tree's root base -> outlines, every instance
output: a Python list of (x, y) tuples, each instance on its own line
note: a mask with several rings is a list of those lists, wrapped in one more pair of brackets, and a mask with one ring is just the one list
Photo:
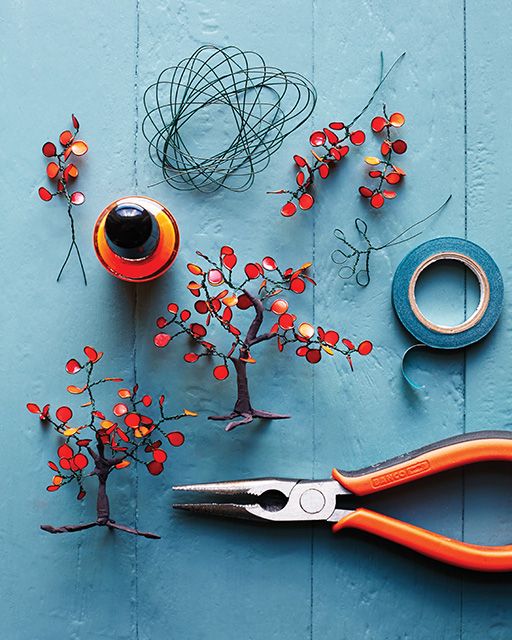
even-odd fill
[(230, 421), (228, 425), (224, 429), (229, 432), (239, 426), (251, 423), (256, 418), (271, 420), (278, 419), (289, 419), (291, 416), (253, 409), (249, 412), (242, 412), (234, 411), (227, 415), (215, 416), (209, 416), (208, 419), (219, 421)]
[(65, 525), (60, 527), (56, 527), (46, 524), (39, 527), (45, 531), (53, 534), (77, 532), (98, 526), (105, 526), (111, 529), (116, 529), (135, 535), (153, 539), (160, 539), (159, 535), (153, 533), (140, 531), (131, 527), (125, 525), (119, 524), (112, 520), (108, 520), (104, 521), (97, 521), (75, 525)]

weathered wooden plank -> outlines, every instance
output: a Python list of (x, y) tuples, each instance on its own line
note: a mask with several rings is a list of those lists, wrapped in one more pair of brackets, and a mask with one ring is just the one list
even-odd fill
[[(312, 373), (292, 352), (279, 355), (274, 345), (262, 345), (250, 374), (253, 402), (264, 409), (293, 414), (292, 420), (268, 424), (254, 423), (229, 434), (223, 433), (223, 424), (208, 422), (206, 416), (233, 407), (234, 377), (223, 383), (214, 382), (211, 363), (185, 364), (182, 359), (184, 347), (176, 343), (159, 352), (152, 343), (155, 319), (171, 300), (191, 306), (193, 299), (184, 287), (190, 278), (185, 264), (194, 258), (195, 249), (215, 255), (224, 243), (234, 246), (242, 263), (271, 254), (289, 266), (312, 258), (311, 220), (306, 217), (291, 224), (279, 215), (280, 198), (264, 194), (269, 189), (279, 187), (293, 179), (290, 158), (303, 133), (297, 133), (282, 147), (265, 173), (259, 175), (250, 191), (236, 194), (223, 190), (212, 195), (176, 191), (165, 185), (146, 189), (160, 178), (159, 169), (150, 163), (143, 138), (139, 138), (139, 189), (166, 203), (175, 214), (183, 236), (180, 255), (170, 274), (156, 284), (139, 288), (137, 324), (137, 375), (176, 399), (177, 407), (186, 406), (201, 412), (199, 417), (182, 426), (189, 441), (172, 456), (172, 482), (203, 481), (265, 475), (303, 476), (311, 473), (312, 431)], [(139, 607), (139, 627), (149, 637), (251, 639), (294, 637), (305, 638), (310, 634), (310, 535), (308, 529), (278, 528), (194, 518), (186, 514), (170, 513), (170, 479), (147, 478), (143, 469), (139, 482), (139, 516), (165, 536), (159, 546), (138, 543), (139, 593), (147, 595), (147, 605)], [(268, 64), (311, 75), (311, 7), (309, 2), (288, 3), (200, 2), (154, 2), (140, 1), (140, 45), (139, 84), (141, 94), (162, 69), (193, 53), (201, 44), (233, 45), (260, 53)], [(205, 133), (206, 119), (201, 119), (193, 144), (210, 149), (230, 139), (229, 124), (214, 117)], [(297, 313), (311, 317), (312, 296), (307, 294), (296, 299)]]
[[(365, 144), (322, 189), (315, 212), (315, 262), (320, 281), (315, 294), (315, 320), (357, 340), (371, 338), (377, 347), (368, 360), (355, 359), (355, 373), (350, 375), (343, 363), (327, 362), (315, 369), (315, 474), (321, 478), (333, 465), (355, 470), (463, 430), (464, 391), (462, 355), (439, 357), (421, 352), (410, 360), (417, 379), (426, 385), (426, 390), (417, 392), (407, 386), (400, 373), (401, 354), (413, 342), (394, 317), (391, 301), (391, 280), (401, 258), (419, 242), (438, 236), (464, 233), (463, 55), (462, 8), (449, 3), (435, 9), (423, 1), (390, 16), (388, 6), (369, 3), (345, 3), (343, 11), (326, 13), (320, 2), (315, 13), (315, 82), (322, 97), (317, 113), (318, 125), (333, 119), (350, 120), (366, 102), (379, 78), (379, 52), (382, 48), (386, 67), (405, 50), (406, 56), (387, 82), (361, 123), (366, 130), (373, 115), (378, 115), (383, 101), (389, 112), (402, 111), (408, 119), (401, 132), (410, 149), (399, 161), (408, 174), (397, 198), (374, 213), (358, 195), (357, 187), (368, 182), (363, 156), (379, 154), (380, 138), (370, 132)], [(459, 630), (460, 579), (457, 573), (372, 537), (344, 532), (335, 537), (321, 530), (314, 537), (313, 638), (336, 634), (343, 638), (454, 638)], [(352, 222), (358, 215), (367, 221), (372, 239), (385, 242), (415, 221), (437, 208), (451, 192), (454, 198), (447, 209), (427, 225), (423, 237), (374, 256), (371, 284), (364, 290), (340, 280), (329, 256), (337, 244), (331, 234), (334, 227), (342, 227), (353, 240), (358, 239)], [(393, 492), (373, 503), (386, 513), (455, 537), (461, 534), (461, 477), (455, 473), (441, 481), (424, 482), (400, 492)], [(434, 281), (426, 282), (422, 291), (427, 303)], [(463, 302), (463, 287), (453, 288), (461, 306)]]
[[(511, 634), (508, 576), (479, 576), (444, 567), (368, 536), (345, 532), (334, 537), (327, 527), (269, 527), (234, 521), (217, 521), (170, 513), (170, 483), (263, 475), (326, 476), (332, 466), (358, 468), (464, 430), (509, 427), (508, 306), (491, 337), (463, 354), (417, 355), (411, 365), (427, 390), (418, 393), (405, 386), (399, 371), (401, 353), (412, 342), (394, 318), (390, 300), (391, 279), (401, 257), (418, 242), (441, 235), (465, 235), (490, 250), (509, 282), (507, 167), (510, 92), (502, 66), (510, 58), (509, 7), (486, 7), (472, 1), (435, 7), (423, 1), (397, 12), (371, 2), (346, 2), (327, 9), (321, 2), (159, 2), (118, 0), (108, 4), (7, 2), (1, 14), (4, 147), (12, 156), (3, 166), (4, 224), (0, 226), (4, 279), (0, 379), (8, 451), (4, 456), (1, 618), (8, 637), (250, 639), (326, 637), (507, 639)], [(270, 64), (304, 72), (318, 86), (319, 102), (312, 123), (293, 135), (247, 193), (178, 193), (165, 185), (149, 188), (159, 177), (140, 134), (142, 92), (161, 69), (209, 42), (258, 50)], [(250, 426), (228, 436), (205, 416), (232, 405), (233, 381), (214, 383), (208, 366), (183, 364), (179, 344), (160, 353), (152, 344), (154, 321), (171, 299), (188, 304), (186, 263), (197, 248), (210, 253), (227, 241), (247, 260), (270, 254), (294, 265), (313, 257), (318, 287), (294, 302), (299, 317), (377, 344), (373, 356), (355, 361), (355, 374), (326, 356), (314, 369), (290, 353), (279, 356), (270, 344), (260, 351), (251, 379), (254, 401), (263, 407), (294, 414), (289, 422)], [(142, 467), (111, 482), (114, 516), (162, 533), (163, 541), (135, 540), (101, 531), (58, 537), (38, 531), (41, 519), (57, 523), (85, 519), (94, 513), (94, 490), (82, 506), (65, 490), (52, 497), (44, 491), (55, 441), (24, 410), (27, 400), (66, 402), (64, 361), (88, 342), (106, 351), (103, 370), (175, 398), (176, 406), (200, 410), (200, 417), (182, 425), (188, 442), (175, 452), (164, 477), (150, 478)], [(314, 209), (287, 221), (279, 216), (280, 198), (265, 195), (266, 190), (292, 183), (291, 153), (306, 151), (309, 131), (336, 118), (349, 118), (363, 105), (378, 79), (380, 49), (388, 66), (404, 49), (408, 54), (379, 94), (374, 111), (382, 100), (408, 117), (402, 134), (411, 147), (402, 164), (409, 173), (397, 199), (378, 213), (370, 212), (355, 191), (364, 178), (363, 156), (378, 151), (375, 135), (321, 186)], [(451, 473), (368, 502), (384, 512), (471, 542), (507, 543), (510, 472), (505, 464)], [(183, 236), (180, 257), (170, 273), (159, 282), (134, 288), (112, 279), (98, 266), (89, 240), (95, 218), (106, 203), (130, 190), (160, 199), (176, 214)], [(91, 149), (79, 180), (88, 200), (76, 217), (90, 285), (84, 289), (77, 264), (72, 263), (58, 286), (54, 280), (67, 246), (67, 221), (60, 203), (41, 204), (36, 195), (45, 173), (39, 143), (64, 126), (74, 109)], [(384, 241), (438, 206), (452, 192), (450, 207), (428, 225), (422, 238), (374, 257), (373, 281), (365, 291), (339, 281), (329, 255), (336, 245), (330, 231), (340, 225), (356, 240), (353, 218), (366, 218), (375, 238)], [(429, 312), (452, 316), (464, 306), (464, 292), (458, 273), (437, 273), (424, 282), (420, 294)], [(193, 141), (210, 149), (225, 140), (226, 128), (214, 119), (210, 130)], [(361, 121), (368, 128), (373, 109)]]
[[(510, 428), (511, 403), (509, 389), (512, 380), (508, 365), (511, 341), (510, 298), (511, 256), (507, 239), (511, 230), (507, 162), (511, 140), (509, 117), (512, 95), (505, 69), (512, 52), (509, 34), (512, 17), (511, 8), (507, 5), (484, 7), (477, 2), (466, 2), (467, 103), (467, 237), (479, 243), (491, 253), (502, 271), (505, 285), (505, 307), (497, 326), (487, 339), (467, 352), (466, 383), (466, 430)], [(507, 464), (476, 469), (466, 474), (464, 509), (464, 535), (466, 540), (483, 544), (510, 544), (510, 484), (511, 472)], [(466, 576), (463, 588), (461, 637), (465, 639), (476, 638), (508, 639), (512, 632), (509, 603), (512, 592), (512, 585), (509, 576)]]
[[(109, 4), (9, 2), (2, 4), (2, 108), (4, 162), (2, 167), (4, 212), (1, 230), (3, 284), (1, 386), (4, 440), (11, 443), (3, 459), (2, 517), (2, 635), (11, 638), (134, 638), (133, 598), (135, 562), (133, 540), (101, 530), (63, 536), (52, 536), (39, 530), (40, 522), (60, 523), (85, 521), (95, 514), (94, 482), (85, 504), (76, 502), (74, 490), (66, 488), (53, 495), (44, 490), (52, 475), (45, 462), (54, 458), (58, 439), (25, 410), (26, 401), (51, 402), (54, 408), (70, 400), (65, 390), (70, 381), (63, 368), (68, 357), (81, 354), (83, 344), (92, 344), (105, 351), (103, 373), (132, 376), (133, 295), (130, 289), (115, 281), (96, 263), (90, 238), (96, 216), (111, 199), (133, 188), (134, 97), (133, 91), (135, 4), (116, 1)], [(38, 185), (45, 184), (45, 163), (40, 151), (42, 143), (68, 126), (72, 110), (78, 115), (91, 152), (81, 162), (80, 186), (88, 200), (77, 213), (77, 234), (89, 279), (89, 287), (83, 285), (78, 265), (73, 258), (59, 285), (54, 281), (69, 243), (68, 220), (63, 202), (42, 203), (37, 196)], [(135, 507), (130, 479), (127, 475), (112, 482), (112, 504), (118, 519), (132, 520)]]

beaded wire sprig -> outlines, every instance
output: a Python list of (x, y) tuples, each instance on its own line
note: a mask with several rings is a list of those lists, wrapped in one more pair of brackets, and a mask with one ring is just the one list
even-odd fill
[(67, 163), (71, 155), (79, 157), (87, 153), (88, 145), (82, 140), (76, 139), (79, 131), (79, 123), (74, 113), (71, 117), (74, 131), (65, 130), (60, 133), (59, 140), (62, 149), (59, 153), (55, 144), (49, 140), (42, 146), (42, 153), (47, 158), (55, 158), (47, 164), (46, 171), (48, 178), (56, 184), (56, 190), (53, 192), (41, 186), (38, 191), (39, 196), (43, 201), (47, 202), (58, 196), (64, 197), (67, 203), (67, 212), (70, 224), (71, 238), (69, 249), (57, 277), (58, 282), (74, 248), (76, 252), (81, 269), (85, 285), (87, 285), (87, 278), (77, 242), (75, 232), (75, 223), (73, 215), (73, 207), (81, 205), (86, 201), (83, 193), (79, 191), (70, 191), (70, 183), (77, 178), (79, 174), (78, 167), (72, 162)]
[(387, 184), (393, 186), (398, 185), (406, 175), (405, 171), (396, 165), (393, 156), (394, 154), (401, 155), (407, 151), (407, 144), (403, 139), (397, 138), (393, 139), (394, 130), (403, 126), (405, 122), (405, 118), (401, 112), (394, 112), (388, 117), (385, 104), (383, 106), (383, 116), (375, 116), (371, 122), (371, 128), (376, 133), (384, 132), (385, 138), (381, 144), (381, 154), (383, 158), (372, 156), (365, 157), (365, 163), (373, 167), (369, 172), (369, 177), (379, 181), (374, 189), (364, 186), (359, 187), (359, 192), (364, 198), (368, 198), (372, 207), (378, 209), (382, 207), (386, 199), (394, 199), (397, 195), (396, 191), (386, 188)]
[[(354, 246), (346, 239), (345, 233), (337, 227), (332, 234), (342, 243), (343, 248), (334, 250), (331, 255), (333, 262), (341, 266), (338, 272), (338, 276), (346, 281), (355, 276), (356, 283), (362, 287), (366, 287), (370, 282), (370, 260), (372, 253), (407, 242), (421, 235), (422, 231), (404, 237), (409, 232), (440, 212), (450, 202), (451, 194), (440, 207), (425, 217), (408, 227), (399, 234), (384, 244), (374, 245), (368, 236), (368, 225), (360, 218), (355, 218), (355, 226), (366, 246), (362, 248)], [(359, 268), (361, 261), (363, 266)]]
[(303, 156), (296, 154), (292, 157), (299, 170), (296, 175), (297, 188), (292, 190), (281, 189), (268, 191), (269, 194), (288, 194), (288, 201), (281, 207), (281, 214), (285, 217), (291, 217), (297, 212), (297, 208), (308, 210), (314, 205), (315, 199), (311, 192), (317, 175), (322, 179), (326, 179), (337, 165), (350, 151), (349, 142), (355, 146), (363, 145), (366, 137), (364, 131), (358, 129), (353, 131), (353, 127), (367, 111), (385, 80), (405, 55), (405, 51), (396, 59), (387, 72), (383, 73), (383, 59), (381, 54), (381, 71), (380, 80), (366, 104), (358, 114), (347, 124), (340, 121), (331, 122), (328, 127), (313, 132), (310, 136), (309, 142), (314, 149), (310, 150), (314, 159), (311, 164)]

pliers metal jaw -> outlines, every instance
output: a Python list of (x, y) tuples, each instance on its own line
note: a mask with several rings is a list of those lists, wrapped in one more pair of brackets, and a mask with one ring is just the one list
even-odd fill
[(358, 471), (332, 470), (332, 480), (312, 480), (269, 478), (176, 486), (174, 490), (212, 494), (215, 501), (181, 504), (174, 504), (175, 508), (208, 514), (274, 522), (304, 522), (325, 521), (334, 523), (332, 527), (334, 532), (349, 528), (359, 529), (402, 545), (427, 556), (452, 565), (479, 571), (512, 571), (512, 545), (498, 546), (480, 546), (449, 538), (363, 507), (347, 508), (347, 499), (359, 498), (451, 469), (477, 462), (499, 460), (512, 461), (512, 433), (508, 431), (481, 431), (453, 437)]
[(235, 517), (254, 520), (264, 520), (276, 522), (317, 521), (337, 522), (346, 511), (336, 508), (338, 496), (350, 494), (338, 481), (330, 479), (314, 481), (310, 480), (271, 478), (258, 478), (256, 479), (175, 486), (173, 490), (208, 494), (216, 498), (231, 498), (238, 501), (216, 501), (180, 504), (174, 504), (174, 508), (220, 516)]

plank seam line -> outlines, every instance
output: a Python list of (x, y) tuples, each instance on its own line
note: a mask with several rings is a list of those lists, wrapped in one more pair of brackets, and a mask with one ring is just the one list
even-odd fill
[[(463, 18), (463, 107), (464, 129), (464, 236), (466, 240), (468, 236), (468, 153), (467, 130), (468, 121), (467, 112), (467, 9), (466, 0), (462, 0)], [(463, 433), (466, 433), (467, 423), (467, 363), (466, 350), (463, 353)], [(459, 634), (460, 640), (463, 640), (464, 589), (464, 579), (461, 575), (460, 588)], [(462, 474), (462, 496), (461, 529), (461, 539), (464, 540), (465, 534), (465, 473), (463, 469)], [(464, 317), (467, 318), (467, 271), (466, 269), (464, 281)]]
[[(315, 528), (313, 523), (311, 529), (310, 564), (310, 640), (313, 640), (314, 634), (314, 540)], [(316, 418), (315, 395), (315, 366), (312, 370), (312, 470), (311, 478), (315, 478), (316, 462)], [(311, 41), (312, 49), (311, 64), (312, 82), (315, 86), (315, 67), (316, 25), (315, 21), (317, 9), (317, 0), (312, 0), (312, 19), (311, 23), (312, 29), (312, 37)], [(315, 266), (316, 263), (316, 216), (312, 216), (312, 261)], [(316, 303), (315, 287), (313, 287), (312, 294), (312, 316), (313, 326), (316, 326), (315, 302)], [(313, 116), (311, 116), (311, 122), (313, 127)]]
[[(139, 0), (135, 0), (135, 45), (134, 68), (134, 129), (133, 133), (134, 143), (133, 180), (135, 194), (138, 193), (138, 166), (137, 162), (138, 152), (139, 105), (138, 107), (139, 80), (138, 78), (139, 70), (140, 17), (140, 11)], [(134, 548), (134, 628), (135, 640), (139, 640), (139, 597), (138, 570), (139, 566), (138, 551), (138, 536), (136, 536)], [(134, 319), (133, 323), (134, 331), (132, 349), (133, 375), (134, 384), (137, 384), (137, 334), (138, 312), (138, 285), (135, 283), (133, 309)], [(135, 527), (138, 528), (139, 514), (139, 474), (137, 465), (135, 472)]]

